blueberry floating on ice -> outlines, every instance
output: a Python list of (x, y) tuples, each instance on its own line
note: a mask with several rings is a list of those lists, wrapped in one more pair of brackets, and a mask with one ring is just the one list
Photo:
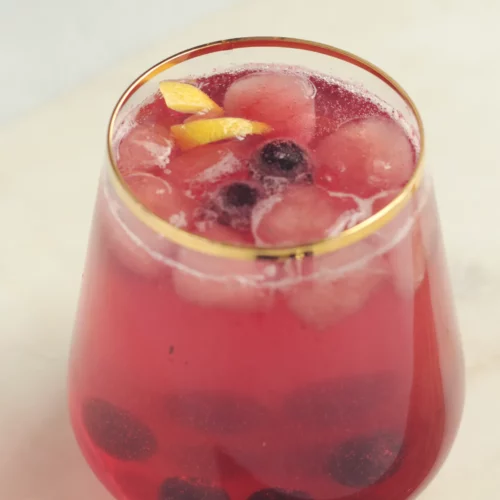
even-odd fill
[(234, 182), (224, 186), (219, 189), (212, 201), (212, 208), (217, 214), (218, 222), (222, 224), (234, 227), (236, 229), (244, 229), (249, 228), (252, 210), (261, 197), (261, 190), (258, 186), (251, 183), (243, 182)]
[(119, 408), (104, 400), (95, 398), (87, 400), (83, 405), (82, 412), (83, 422), (93, 443), (109, 455), (120, 460), (131, 461), (144, 461), (154, 455), (157, 449), (157, 441), (150, 428), (127, 411)]
[(285, 139), (278, 139), (267, 143), (260, 149), (253, 167), (254, 175), (259, 178), (266, 177), (281, 177), (293, 182), (301, 179), (311, 181), (311, 175), (308, 154), (297, 144), (294, 141)]
[(190, 480), (174, 477), (164, 481), (160, 487), (158, 500), (229, 500), (228, 496), (224, 490), (220, 488), (204, 484), (197, 480), (193, 479), (188, 479)]

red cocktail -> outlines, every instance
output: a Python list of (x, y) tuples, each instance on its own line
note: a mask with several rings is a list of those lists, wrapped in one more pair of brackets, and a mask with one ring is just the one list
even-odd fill
[[(443, 462), (457, 430), (463, 401), (462, 364), (435, 203), (429, 179), (422, 171), (422, 131), (416, 110), (404, 92), (383, 73), (364, 62), (330, 47), (295, 40), (273, 39), (239, 39), (197, 48), (169, 59), (138, 79), (117, 105), (110, 128), (111, 167), (105, 170), (100, 187), (71, 360), (70, 403), (75, 434), (92, 469), (118, 500), (408, 499), (424, 486)], [(209, 70), (224, 53), (223, 65), (201, 77), (204, 59)], [(340, 79), (346, 73), (361, 82), (360, 86)]]

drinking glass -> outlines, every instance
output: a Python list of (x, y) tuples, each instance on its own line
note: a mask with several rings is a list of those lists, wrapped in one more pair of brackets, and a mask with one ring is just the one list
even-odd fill
[[(116, 104), (109, 124), (107, 157), (99, 187), (70, 361), (69, 396), (72, 423), (78, 443), (95, 474), (118, 500), (262, 500), (266, 499), (363, 500), (404, 500), (419, 493), (439, 469), (450, 448), (458, 428), (463, 404), (463, 364), (432, 183), (424, 164), (424, 131), (418, 111), (406, 92), (383, 71), (356, 56), (326, 45), (297, 39), (267, 37), (226, 40), (195, 47), (165, 59), (135, 80)], [(132, 110), (157, 90), (161, 79), (182, 79), (250, 64), (299, 65), (367, 89), (384, 101), (405, 124), (417, 147), (418, 162), (413, 176), (398, 196), (368, 219), (332, 238), (291, 248), (245, 247), (215, 242), (184, 231), (153, 214), (134, 197), (117, 169), (116, 144)]]

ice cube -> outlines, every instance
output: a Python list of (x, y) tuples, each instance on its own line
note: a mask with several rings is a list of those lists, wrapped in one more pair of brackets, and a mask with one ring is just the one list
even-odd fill
[[(179, 267), (173, 271), (173, 280), (177, 293), (186, 300), (193, 302), (205, 307), (213, 307), (244, 311), (266, 310), (272, 306), (273, 294), (269, 288), (265, 286), (266, 276), (266, 270), (263, 265), (255, 261), (237, 260), (221, 257), (211, 256), (187, 249), (181, 249), (178, 255), (178, 261)], [(207, 228), (201, 235), (209, 239), (239, 246), (247, 244), (244, 238), (232, 229), (217, 224)]]
[(281, 73), (254, 73), (236, 81), (227, 90), (224, 101), (224, 108), (227, 116), (238, 116), (266, 123), (272, 126), (277, 135), (288, 135), (294, 139), (300, 141), (308, 142), (313, 136), (315, 128), (315, 88), (308, 78), (297, 74)]
[(353, 120), (344, 124), (336, 131), (323, 139), (317, 147), (316, 156), (317, 165), (316, 176), (317, 182), (328, 189), (340, 189), (350, 193), (362, 195), (371, 195), (380, 191), (400, 188), (410, 179), (415, 165), (415, 155), (409, 139), (402, 128), (393, 120), (383, 117), (372, 117), (364, 119)]
[(283, 246), (309, 243), (320, 240), (342, 231), (345, 216), (357, 210), (356, 202), (350, 197), (340, 198), (331, 196), (325, 191), (313, 185), (296, 185), (288, 187), (283, 193), (277, 194), (258, 203), (254, 209), (252, 217), (252, 228), (255, 240), (260, 244), (270, 246)]
[(415, 202), (417, 209), (417, 214), (416, 223), (420, 230), (422, 242), (425, 252), (428, 257), (433, 254), (440, 238), (440, 223), (438, 213), (438, 209), (432, 185), (428, 177), (425, 176), (420, 186), (415, 193)]
[(188, 229), (191, 226), (194, 212), (197, 206), (196, 202), (188, 197), (178, 188), (173, 186), (165, 180), (148, 173), (136, 173), (126, 176), (124, 179), (133, 193), (141, 203), (154, 213), (168, 222), (175, 226)]
[(149, 279), (155, 279), (165, 275), (171, 270), (167, 261), (172, 255), (174, 248), (171, 242), (165, 238), (156, 234), (141, 224), (136, 220), (127, 226), (122, 218), (117, 221), (108, 223), (107, 238), (110, 249), (121, 264), (139, 276)]
[(403, 297), (412, 297), (414, 293), (423, 281), (426, 273), (427, 264), (425, 250), (423, 245), (421, 232), (418, 226), (415, 226), (404, 238), (391, 249), (387, 252), (387, 258), (390, 266), (395, 288)]
[(286, 293), (289, 307), (302, 321), (318, 329), (326, 328), (361, 309), (375, 291), (388, 277), (388, 265), (382, 257), (375, 255), (375, 247), (365, 241), (361, 241), (351, 246), (323, 256), (312, 257), (310, 269), (300, 282), (290, 287)]
[(189, 190), (195, 198), (201, 198), (215, 189), (218, 185), (229, 181), (244, 180), (249, 179), (249, 172), (247, 162), (252, 153), (254, 143), (250, 138), (240, 142), (228, 142), (220, 144), (210, 144), (192, 149), (175, 158), (170, 164), (166, 178), (175, 184)]
[(135, 172), (149, 172), (158, 169), (164, 170), (169, 163), (174, 144), (169, 132), (166, 128), (156, 125), (136, 125), (121, 141), (118, 148), (117, 161), (120, 172), (125, 176)]
[(392, 190), (390, 191), (384, 191), (372, 197), (372, 213), (374, 214), (380, 211), (388, 205), (400, 194), (401, 190)]
[[(101, 218), (104, 237), (107, 244), (120, 263), (137, 274), (149, 278), (159, 277), (168, 272), (170, 268), (165, 260), (172, 256), (174, 246), (169, 240), (151, 229), (128, 210), (118, 198), (109, 185), (105, 183), (98, 201), (98, 213)], [(132, 191), (145, 206), (174, 225), (188, 229), (192, 220), (194, 201), (187, 198), (164, 181), (150, 174), (144, 173), (129, 174), (125, 179)]]
[[(429, 242), (434, 239), (434, 229), (436, 225), (435, 212), (431, 210), (432, 214), (429, 218), (428, 204), (423, 206), (419, 204), (418, 196), (416, 193), (398, 213), (373, 235), (371, 239), (381, 247), (386, 248), (385, 258), (387, 259), (395, 288), (402, 296), (410, 298), (422, 282), (425, 276), (430, 248)], [(375, 213), (385, 207), (398, 195), (400, 191), (392, 191), (382, 193), (374, 197), (373, 204), (373, 212)]]

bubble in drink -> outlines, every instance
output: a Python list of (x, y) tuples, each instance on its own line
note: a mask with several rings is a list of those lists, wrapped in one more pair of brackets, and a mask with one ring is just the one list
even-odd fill
[(322, 140), (317, 148), (316, 160), (318, 165), (316, 173), (318, 183), (328, 189), (334, 189), (361, 195), (371, 195), (383, 190), (400, 189), (410, 179), (415, 163), (415, 155), (408, 137), (400, 125), (388, 118), (382, 117), (371, 117), (363, 119), (350, 121), (346, 123), (333, 133)]
[(166, 169), (170, 161), (174, 145), (173, 141), (167, 128), (157, 125), (137, 125), (122, 139), (118, 147), (117, 161), (120, 172), (125, 176), (137, 172), (152, 172)]
[(231, 85), (227, 90), (224, 101), (224, 108), (228, 116), (239, 116), (253, 120), (264, 122), (272, 126), (276, 134), (293, 137), (296, 141), (308, 143), (313, 136), (315, 127), (315, 106), (314, 102), (315, 88), (307, 77), (296, 74), (274, 72), (276, 73), (258, 73), (243, 77)]
[(316, 127), (315, 134), (317, 138), (322, 138), (331, 134), (338, 128), (338, 124), (336, 119), (330, 116), (320, 115), (316, 115)]

